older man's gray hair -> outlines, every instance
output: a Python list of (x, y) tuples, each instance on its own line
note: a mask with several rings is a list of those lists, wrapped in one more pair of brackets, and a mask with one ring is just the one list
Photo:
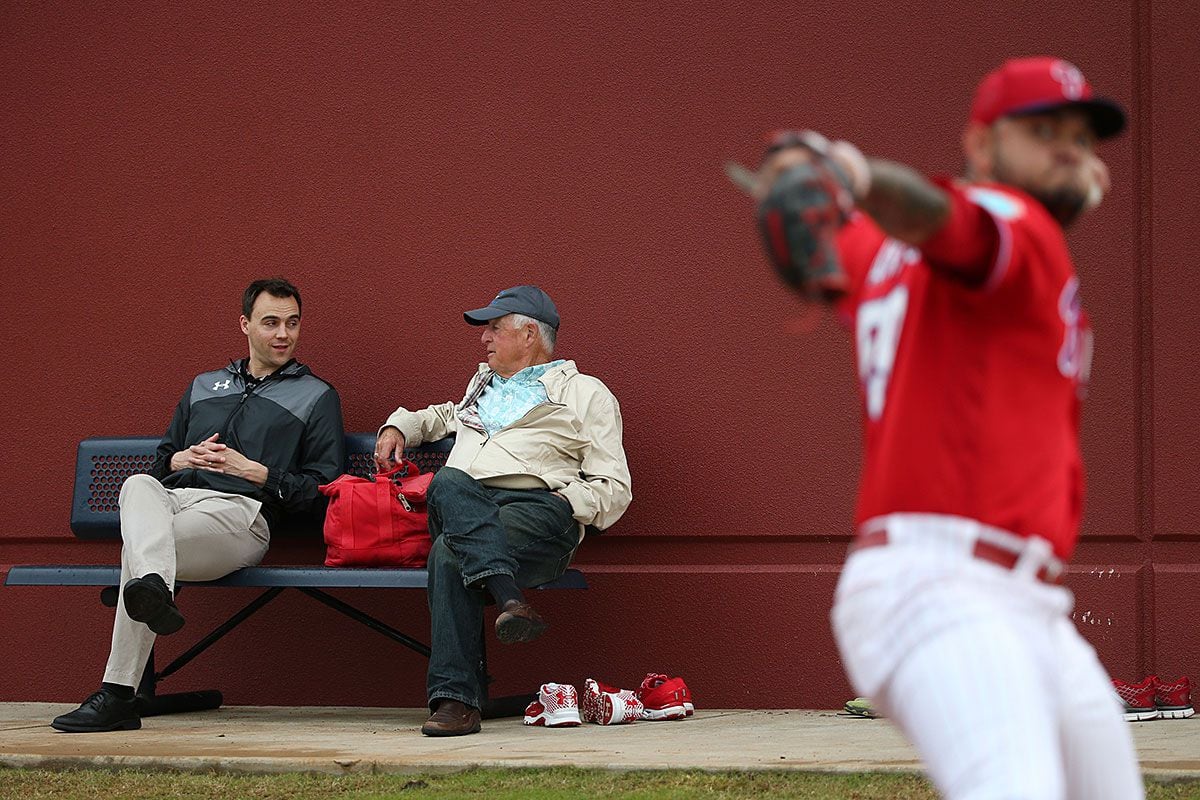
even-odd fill
[(555, 348), (557, 332), (552, 326), (544, 322), (522, 314), (514, 313), (509, 315), (510, 321), (510, 327), (514, 329), (522, 327), (529, 323), (535, 324), (544, 347), (548, 354), (552, 354)]

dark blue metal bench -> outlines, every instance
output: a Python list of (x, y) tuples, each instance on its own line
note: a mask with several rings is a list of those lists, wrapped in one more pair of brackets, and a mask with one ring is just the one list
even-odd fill
[[(260, 566), (245, 568), (212, 582), (180, 582), (177, 591), (186, 587), (246, 587), (266, 590), (161, 670), (155, 672), (153, 652), (138, 690), (145, 716), (218, 708), (224, 699), (218, 690), (166, 695), (156, 693), (158, 683), (187, 664), (284, 591), (291, 587), (427, 658), (430, 652), (425, 644), (329, 594), (325, 589), (352, 588), (426, 589), (427, 570), (404, 568), (330, 568), (322, 566)], [(70, 529), (81, 539), (114, 539), (120, 537), (117, 501), (122, 483), (132, 474), (147, 472), (152, 465), (158, 438), (85, 438), (78, 447)], [(113, 565), (13, 565), (5, 579), (5, 586), (102, 586), (101, 601), (109, 607), (116, 607), (120, 567)], [(347, 434), (345, 472), (365, 477), (373, 470), (374, 433)], [(444, 464), (454, 440), (449, 438), (406, 451), (406, 457), (418, 464), (422, 471), (434, 472)], [(488, 700), (483, 710), (485, 717), (518, 715), (533, 695)], [(586, 578), (577, 570), (571, 569), (558, 579), (536, 588), (587, 589)], [(485, 657), (479, 668), (484, 692), (490, 680)]]

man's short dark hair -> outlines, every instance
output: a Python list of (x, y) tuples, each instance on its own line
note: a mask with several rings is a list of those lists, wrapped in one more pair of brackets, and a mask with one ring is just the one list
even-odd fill
[(248, 320), (251, 316), (252, 310), (258, 296), (264, 292), (278, 298), (295, 298), (298, 310), (302, 310), (302, 303), (299, 291), (292, 283), (282, 278), (269, 278), (255, 281), (248, 286), (243, 294), (242, 307), (242, 313)]

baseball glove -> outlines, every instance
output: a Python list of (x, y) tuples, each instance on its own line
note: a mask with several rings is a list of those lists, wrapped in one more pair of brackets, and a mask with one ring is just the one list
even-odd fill
[(799, 147), (809, 151), (809, 159), (788, 168), (774, 181), (758, 209), (758, 222), (767, 256), (784, 282), (807, 298), (832, 302), (847, 290), (847, 279), (839, 258), (835, 240), (837, 231), (848, 218), (853, 205), (850, 179), (839, 165), (828, 156), (828, 142), (817, 133), (786, 131), (775, 136), (768, 148), (765, 158), (784, 148)]

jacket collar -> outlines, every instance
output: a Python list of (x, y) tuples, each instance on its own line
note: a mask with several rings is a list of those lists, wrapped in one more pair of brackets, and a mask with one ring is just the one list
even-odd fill
[[(273, 378), (294, 377), (311, 374), (311, 370), (305, 365), (293, 358), (280, 368), (261, 380)], [(249, 359), (246, 357), (232, 361), (225, 367), (225, 371), (239, 377), (249, 376), (247, 369)]]
[[(551, 400), (556, 400), (568, 380), (579, 373), (577, 367), (573, 360), (568, 359), (547, 370), (539, 379), (545, 388)], [(467, 392), (467, 397), (471, 397), (472, 389), (480, 388), (487, 383), (494, 371), (485, 362), (480, 364)]]

